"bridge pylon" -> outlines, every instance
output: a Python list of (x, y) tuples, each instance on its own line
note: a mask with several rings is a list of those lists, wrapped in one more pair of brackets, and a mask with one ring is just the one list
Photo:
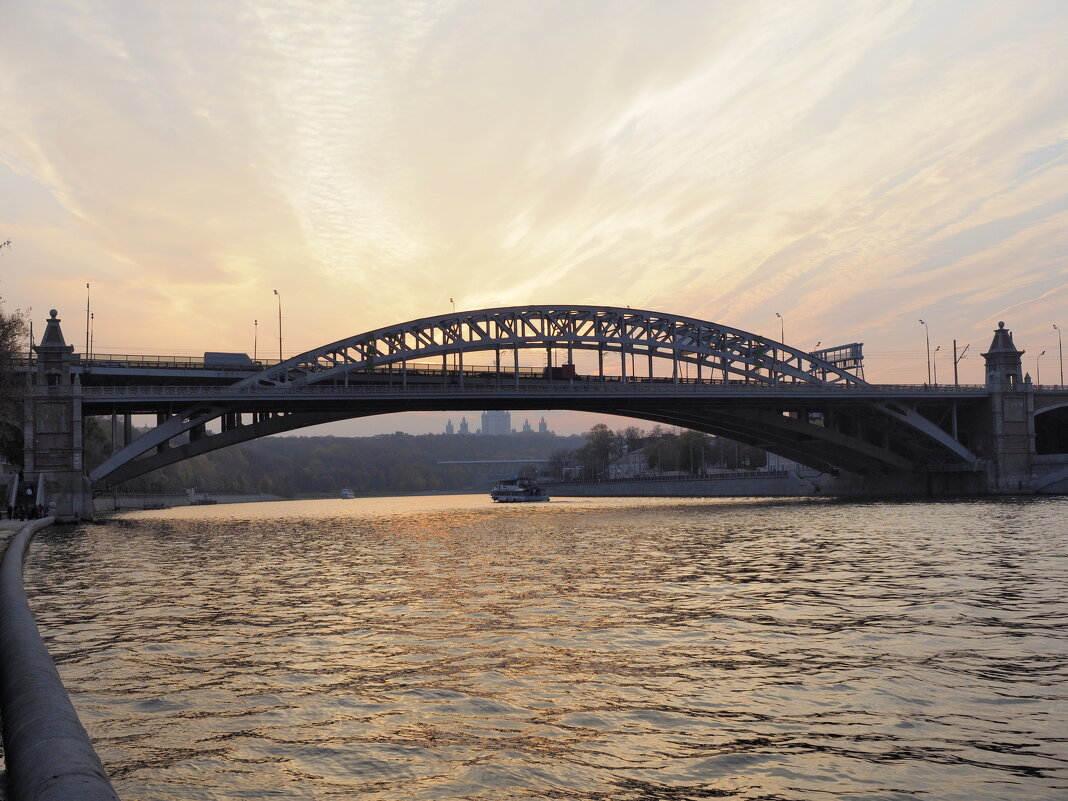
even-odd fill
[(41, 343), (32, 347), (36, 357), (29, 373), (24, 418), (24, 448), (23, 479), (32, 492), (25, 497), (42, 506), (59, 520), (69, 522), (93, 518), (93, 505), (90, 484), (84, 473), (82, 394), (80, 376), (72, 370), (74, 347), (66, 345), (56, 310), (52, 310)]
[(1029, 375), (1023, 373), (1022, 357), (1025, 352), (1017, 349), (1004, 322), (999, 322), (989, 350), (982, 354), (986, 362), (986, 385), (990, 393), (989, 465), (987, 479), (987, 491), (993, 494), (1029, 494), (1033, 492), (1034, 418), (1034, 389)]

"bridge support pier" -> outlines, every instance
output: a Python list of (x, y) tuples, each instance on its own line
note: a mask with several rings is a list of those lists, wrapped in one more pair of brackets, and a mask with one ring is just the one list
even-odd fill
[(44, 506), (58, 521), (71, 522), (94, 517), (91, 488), (84, 472), (82, 397), (80, 378), (72, 373), (71, 366), (74, 348), (65, 344), (56, 311), (52, 310), (41, 344), (33, 347), (37, 360), (31, 373), (24, 419), (24, 485), (30, 492), (20, 491), (20, 500)]
[(1034, 490), (1032, 474), (1033, 457), (1035, 453), (1033, 421), (1034, 413), (1034, 392), (1030, 377), (1023, 375), (1022, 358), (1024, 352), (1016, 349), (1010, 332), (1000, 321), (989, 351), (983, 354), (986, 361), (986, 383), (990, 393), (989, 461), (987, 479), (987, 491), (992, 494), (1032, 494)]
[(1020, 389), (1013, 391), (996, 391), (991, 394), (991, 457), (988, 475), (988, 491), (994, 494), (1033, 494), (1032, 465), (1034, 434), (1032, 427), (1034, 404), (1034, 395), (1031, 383), (1027, 381)]

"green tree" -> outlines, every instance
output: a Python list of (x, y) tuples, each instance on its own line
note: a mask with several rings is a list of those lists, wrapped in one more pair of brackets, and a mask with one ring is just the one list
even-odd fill
[[(23, 456), (22, 420), (23, 414), (24, 382), (15, 370), (22, 357), (28, 327), (25, 312), (17, 311), (10, 313), (4, 311), (2, 298), (0, 300), (0, 458), (17, 465), (21, 465)], [(10, 247), (10, 240), (0, 242), (0, 250)]]
[(550, 465), (549, 466), (551, 475), (558, 480), (564, 480), (567, 469), (574, 466), (574, 455), (572, 451), (564, 449), (553, 451), (549, 458)]
[(107, 426), (97, 417), (87, 417), (84, 419), (83, 434), (84, 461), (87, 472), (93, 470), (107, 459), (111, 454), (112, 448), (111, 435)]
[(679, 469), (684, 470), (693, 475), (703, 472), (704, 464), (711, 459), (713, 451), (708, 435), (696, 431), (688, 430), (683, 432), (676, 438), (677, 458)]
[(666, 435), (655, 440), (646, 450), (646, 463), (650, 468), (658, 473), (672, 472), (679, 469), (677, 437), (670, 435)]
[(767, 454), (764, 450), (730, 440), (715, 438), (713, 442), (710, 456), (708, 460), (711, 464), (716, 465), (728, 470), (751, 470), (765, 466), (767, 462)]
[(576, 458), (588, 475), (596, 475), (604, 471), (610, 461), (620, 455), (621, 451), (620, 442), (614, 433), (604, 423), (599, 423), (584, 434), (586, 442), (576, 453)]
[(623, 445), (627, 453), (639, 450), (642, 446), (647, 436), (645, 432), (636, 426), (629, 426), (616, 432), (616, 437)]

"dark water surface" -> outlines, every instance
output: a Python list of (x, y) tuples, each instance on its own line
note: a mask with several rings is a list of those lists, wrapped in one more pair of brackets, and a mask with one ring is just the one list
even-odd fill
[(493, 506), (486, 497), (452, 496), (224, 506), (131, 514), (104, 524), (42, 534), (27, 565), (27, 586), (40, 625), (75, 703), (124, 801), (212, 799), (962, 799), (1067, 799), (1068, 788), (1068, 498), (932, 503), (847, 503), (824, 500), (563, 500), (544, 505)]

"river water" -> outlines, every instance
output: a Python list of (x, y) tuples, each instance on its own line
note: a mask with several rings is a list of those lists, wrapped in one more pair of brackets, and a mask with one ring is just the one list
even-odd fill
[(547, 504), (494, 506), (483, 496), (445, 496), (216, 506), (128, 514), (106, 523), (41, 534), (27, 564), (27, 586), (38, 621), (75, 703), (123, 801), (214, 799), (851, 799), (1068, 799), (1068, 498), (859, 504), (832, 500), (564, 499)]

